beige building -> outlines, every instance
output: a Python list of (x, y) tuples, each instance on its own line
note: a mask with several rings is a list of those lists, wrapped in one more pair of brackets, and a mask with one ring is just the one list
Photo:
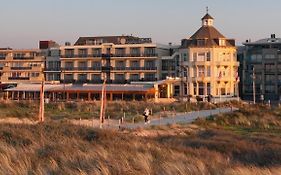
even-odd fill
[(219, 32), (213, 25), (214, 19), (207, 13), (202, 19), (202, 27), (193, 35), (188, 39), (182, 39), (182, 45), (179, 51), (180, 55), (181, 68), (183, 69), (183, 84), (186, 86), (181, 90), (182, 95), (187, 95), (205, 97), (209, 95), (216, 97), (229, 97), (237, 95), (236, 92), (238, 91), (237, 84), (237, 71), (239, 64), (237, 61), (237, 57), (235, 43), (235, 39), (228, 39)]
[(140, 38), (132, 36), (107, 36), (105, 37), (80, 37), (74, 45), (68, 45), (60, 47), (61, 61), (61, 82), (68, 83), (101, 83), (106, 75), (109, 83), (120, 84), (129, 83), (132, 81), (156, 81), (160, 79), (161, 63), (160, 56), (169, 54), (168, 46), (161, 46), (152, 42), (150, 38)]
[(15, 50), (8, 48), (4, 48), (6, 49), (0, 49), (0, 82), (3, 83), (9, 83), (9, 84), (13, 83), (17, 84), (18, 83), (37, 83), (41, 82), (44, 78), (44, 73), (43, 73), (45, 57), (41, 55), (39, 50)]

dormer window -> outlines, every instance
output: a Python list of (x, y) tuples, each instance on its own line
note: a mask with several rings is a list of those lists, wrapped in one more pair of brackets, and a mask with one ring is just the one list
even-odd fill
[(226, 43), (225, 39), (219, 39), (219, 46), (226, 46)]

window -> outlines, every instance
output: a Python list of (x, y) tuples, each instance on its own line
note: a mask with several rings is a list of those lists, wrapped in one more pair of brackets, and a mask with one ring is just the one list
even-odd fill
[(211, 53), (209, 52), (207, 52), (206, 61), (211, 61)]
[(150, 61), (145, 61), (145, 67), (150, 68), (156, 67), (155, 66), (155, 61), (149, 60)]
[(225, 46), (226, 45), (226, 41), (224, 39), (220, 39), (219, 42), (219, 46)]
[(265, 64), (265, 71), (268, 72), (274, 72), (276, 69), (276, 67), (274, 63), (270, 64)]
[(209, 66), (207, 66), (207, 77), (210, 77), (211, 75), (211, 67)]
[(274, 85), (265, 85), (265, 93), (274, 93), (275, 92), (275, 88)]
[(68, 70), (75, 68), (74, 67), (74, 63), (72, 62), (65, 62), (65, 69)]
[(6, 53), (0, 53), (0, 59), (5, 59), (7, 55)]
[(256, 62), (262, 62), (262, 55), (260, 54), (254, 54), (249, 57), (251, 57), (251, 61)]
[(150, 47), (146, 48), (145, 47), (144, 52), (145, 56), (155, 56), (155, 48), (148, 48)]
[(205, 53), (198, 53), (197, 58), (196, 62), (197, 61), (205, 61)]
[(204, 83), (200, 82), (199, 85), (199, 95), (204, 95)]
[(265, 59), (275, 59), (275, 55), (273, 54), (265, 54)]
[(65, 56), (71, 58), (69, 57), (74, 57), (74, 49), (66, 49), (65, 52)]
[(275, 75), (265, 75), (265, 79), (266, 83), (268, 83), (273, 84), (276, 80)]
[(115, 51), (115, 56), (120, 57), (126, 56), (125, 55), (126, 51), (125, 48), (116, 48)]
[(125, 66), (125, 62), (123, 61), (117, 61), (115, 67), (122, 68), (126, 67)]
[(65, 73), (64, 78), (66, 81), (68, 80), (71, 80), (72, 82), (73, 78), (73, 74), (66, 74)]
[(93, 48), (92, 53), (94, 57), (100, 57), (102, 52), (101, 48)]
[(155, 79), (155, 74), (151, 73), (145, 73), (145, 76), (144, 77), (145, 81), (154, 81)]
[(135, 68), (140, 67), (140, 62), (138, 61), (131, 61), (130, 66), (131, 64), (131, 67)]
[(198, 71), (199, 77), (204, 77), (205, 75), (205, 67), (203, 66), (198, 66)]
[(200, 39), (198, 40), (197, 41), (197, 46), (205, 46), (206, 44), (206, 40), (204, 39)]
[(130, 74), (130, 80), (133, 81), (139, 81), (140, 77), (139, 74)]
[(187, 58), (187, 54), (185, 52), (183, 55), (183, 61), (188, 61)]
[(207, 83), (207, 95), (210, 95), (211, 93), (211, 83)]
[(193, 53), (193, 61), (196, 61), (197, 59), (197, 53)]
[(197, 68), (195, 66), (193, 69), (193, 77), (197, 77)]
[(141, 56), (140, 52), (140, 48), (131, 48), (130, 51), (132, 57), (137, 57)]
[(193, 83), (193, 89), (194, 95), (197, 95), (197, 83)]
[(101, 66), (101, 62), (99, 61), (93, 61), (92, 64), (92, 68), (94, 68), (99, 69)]
[(31, 77), (39, 77), (40, 74), (36, 72), (35, 73), (31, 73)]
[(92, 81), (95, 82), (101, 82), (101, 75), (99, 74), (92, 74), (91, 77)]
[(88, 51), (87, 49), (78, 49), (78, 56), (81, 57), (87, 57)]
[(82, 69), (87, 68), (87, 62), (85, 61), (81, 62), (79, 62), (78, 65), (79, 68), (84, 68)]
[(78, 81), (83, 81), (87, 80), (87, 74), (78, 74)]

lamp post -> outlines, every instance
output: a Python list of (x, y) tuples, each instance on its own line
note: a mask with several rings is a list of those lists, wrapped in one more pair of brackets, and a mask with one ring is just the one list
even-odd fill
[(256, 95), (255, 82), (256, 77), (255, 76), (255, 68), (253, 65), (253, 71), (252, 75), (253, 83), (253, 104), (256, 104)]

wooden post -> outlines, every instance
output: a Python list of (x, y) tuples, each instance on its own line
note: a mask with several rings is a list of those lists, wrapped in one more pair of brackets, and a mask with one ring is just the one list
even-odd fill
[(100, 115), (100, 128), (102, 128), (104, 122), (105, 112), (105, 102), (107, 97), (106, 96), (106, 88), (105, 90), (106, 86), (106, 78), (105, 78), (103, 83), (101, 95), (101, 100)]
[(91, 101), (91, 94), (92, 93), (88, 92), (88, 101)]
[(42, 81), (40, 91), (40, 102), (39, 117), (39, 122), (44, 122), (44, 81)]

